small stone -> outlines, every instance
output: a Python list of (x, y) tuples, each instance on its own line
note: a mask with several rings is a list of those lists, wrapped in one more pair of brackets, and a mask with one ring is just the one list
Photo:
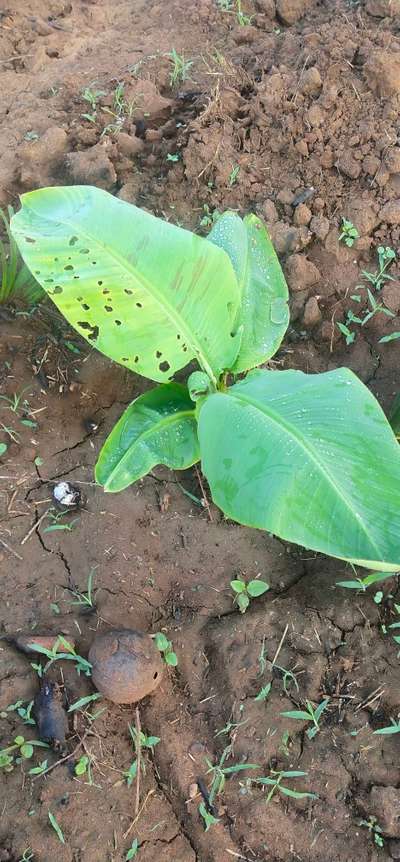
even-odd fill
[(271, 20), (275, 18), (276, 11), (276, 7), (275, 0), (256, 0), (256, 8), (258, 11), (263, 13)]
[(390, 18), (400, 14), (400, 0), (367, 0), (366, 5), (366, 12), (373, 17), (382, 18)]
[(298, 226), (307, 225), (310, 223), (312, 216), (312, 212), (306, 204), (300, 204), (295, 208), (294, 219), (294, 223)]
[(391, 282), (383, 287), (382, 292), (382, 296), (385, 306), (390, 310), (396, 314), (400, 311), (400, 283)]
[(322, 241), (324, 241), (329, 231), (330, 225), (329, 221), (326, 217), (322, 216), (315, 216), (311, 219), (310, 226), (310, 230), (314, 233), (316, 237)]
[(294, 193), (291, 189), (287, 188), (283, 188), (278, 194), (277, 196), (277, 200), (281, 203), (287, 205), (291, 205), (294, 198)]
[(47, 36), (55, 33), (54, 29), (42, 19), (38, 18), (35, 18), (32, 23), (32, 26), (36, 33), (41, 36)]
[(164, 666), (159, 651), (150, 637), (146, 634), (132, 630), (115, 629), (96, 636), (90, 648), (88, 658), (92, 665), (92, 679), (94, 684), (103, 695), (115, 703), (123, 704), (135, 703), (152, 693), (160, 683), (163, 674)]
[(306, 70), (302, 76), (300, 86), (301, 90), (304, 94), (311, 95), (318, 95), (322, 87), (322, 82), (321, 78), (318, 68), (314, 66)]
[(303, 139), (297, 142), (296, 141), (295, 147), (296, 151), (302, 156), (306, 157), (310, 154), (309, 153), (307, 142)]
[(238, 25), (234, 30), (232, 35), (234, 40), (236, 44), (240, 45), (245, 44), (250, 44), (255, 41), (258, 35), (258, 31), (257, 28), (250, 25)]
[(368, 175), (373, 176), (376, 174), (380, 167), (381, 163), (379, 159), (375, 156), (371, 155), (367, 155), (364, 159), (362, 163), (362, 168), (364, 172)]
[(288, 225), (282, 221), (278, 221), (270, 226), (270, 236), (276, 251), (279, 254), (287, 254), (291, 251), (293, 251), (297, 248), (298, 238), (298, 229), (295, 228)]
[(400, 840), (393, 839), (388, 842), (388, 845), (389, 853), (392, 859), (396, 860), (400, 860)]
[(379, 50), (374, 52), (365, 65), (364, 69), (367, 81), (374, 94), (379, 97), (390, 97), (400, 93), (400, 55), (382, 50)]
[(353, 155), (350, 150), (345, 150), (339, 158), (336, 163), (339, 170), (347, 176), (352, 179), (357, 179), (361, 172), (361, 167), (358, 161), (355, 160)]
[(276, 0), (276, 8), (277, 14), (282, 23), (289, 26), (297, 22), (311, 6), (312, 0)]
[(132, 157), (136, 155), (144, 149), (144, 143), (141, 139), (123, 132), (120, 132), (117, 138), (118, 148), (122, 155)]
[(316, 266), (302, 254), (293, 254), (288, 259), (286, 266), (286, 274), (288, 285), (291, 291), (301, 291), (310, 288), (320, 280), (320, 273)]
[(318, 104), (313, 104), (306, 113), (306, 120), (313, 128), (317, 128), (323, 124), (325, 119), (325, 113)]
[(381, 221), (389, 224), (400, 225), (400, 200), (392, 200), (387, 202), (379, 212), (379, 217)]
[(389, 173), (393, 174), (400, 173), (400, 147), (392, 147), (386, 152), (384, 160)]
[(117, 179), (116, 173), (112, 162), (108, 156), (103, 145), (99, 143), (87, 150), (68, 154), (66, 158), (66, 170), (69, 178), (73, 183), (82, 184), (93, 185), (108, 191), (113, 190)]
[(162, 131), (159, 129), (147, 129), (145, 133), (145, 137), (146, 141), (151, 142), (151, 143), (160, 141), (162, 138)]
[(390, 786), (372, 786), (369, 796), (369, 803), (368, 808), (377, 818), (378, 822), (384, 833), (390, 837), (400, 838), (400, 789)]
[(314, 327), (321, 322), (322, 316), (316, 297), (310, 297), (307, 301), (305, 306), (303, 319), (304, 325), (308, 328)]
[(277, 210), (273, 201), (269, 199), (267, 199), (264, 204), (262, 210), (263, 208), (263, 214), (267, 224), (272, 224), (277, 222), (279, 217)]

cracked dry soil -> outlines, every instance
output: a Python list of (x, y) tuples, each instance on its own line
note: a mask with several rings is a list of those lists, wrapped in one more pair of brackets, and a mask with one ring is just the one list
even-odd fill
[[(135, 710), (108, 704), (92, 725), (80, 714), (70, 715), (70, 752), (84, 736), (81, 753), (93, 758), (93, 783), (74, 777), (75, 757), (32, 781), (25, 765), (3, 776), (0, 791), (0, 862), (18, 862), (29, 846), (37, 862), (120, 862), (138, 837), (140, 862), (230, 862), (370, 862), (400, 858), (398, 738), (373, 736), (373, 730), (389, 723), (399, 710), (399, 666), (396, 645), (383, 627), (394, 619), (397, 583), (386, 581), (384, 603), (335, 588), (335, 582), (351, 576), (344, 565), (225, 521), (211, 504), (211, 519), (184, 491), (202, 497), (194, 471), (177, 476), (160, 469), (121, 495), (105, 495), (92, 482), (96, 452), (125, 405), (148, 384), (95, 354), (45, 305), (29, 318), (3, 312), (0, 318), (1, 394), (22, 393), (29, 405), (16, 415), (1, 402), (2, 438), (10, 445), (0, 464), (1, 633), (57, 631), (73, 637), (85, 657), (96, 632), (114, 626), (167, 631), (180, 662), (139, 710), (143, 729), (161, 739), (153, 754), (143, 753), (139, 817), (135, 817), (135, 782), (128, 788), (124, 773), (134, 758), (128, 728)], [(398, 388), (399, 342), (379, 344), (380, 336), (399, 329), (400, 292), (395, 265), (380, 298), (392, 317), (380, 312), (356, 332), (355, 342), (347, 349), (335, 325), (349, 310), (362, 315), (368, 306), (366, 290), (354, 301), (361, 269), (375, 270), (375, 247), (383, 242), (399, 252), (399, 4), (394, 0), (243, 0), (242, 9), (253, 18), (245, 27), (211, 0), (158, 2), (81, 2), (14, 0), (1, 13), (0, 202), (17, 204), (19, 194), (36, 186), (87, 181), (195, 230), (207, 208), (253, 210), (265, 218), (286, 271), (291, 294), (291, 326), (277, 358), (278, 367), (318, 372), (345, 364), (361, 376), (387, 410)], [(233, 763), (257, 762), (260, 771), (232, 775), (218, 804), (220, 822), (205, 833), (191, 789), (199, 778), (209, 786), (206, 757), (215, 764), (231, 742)], [(33, 697), (38, 681), (28, 659), (0, 640), (0, 709)], [(133, 109), (119, 134), (104, 130), (110, 116), (99, 108), (95, 122), (86, 121), (82, 88), (94, 85), (104, 91), (101, 106), (113, 110), (112, 89), (121, 80)], [(246, 779), (290, 768), (307, 772), (297, 786), (318, 795), (316, 800), (275, 797), (267, 807), (263, 790)], [(72, 529), (51, 531), (51, 486), (61, 477), (80, 484), (85, 500), (81, 510), (62, 520)], [(242, 618), (233, 607), (228, 582), (240, 573), (251, 579), (259, 573), (272, 587)], [(280, 714), (329, 697), (320, 732), (310, 741), (305, 723)], [(92, 692), (90, 681), (65, 664), (50, 671), (65, 687), (70, 703)], [(188, 80), (171, 87), (167, 53), (173, 46), (193, 62)], [(88, 614), (72, 602), (71, 588), (85, 588), (90, 570), (95, 569), (95, 610)], [(18, 733), (30, 733), (14, 710), (0, 717), (1, 748)], [(337, 241), (342, 214), (356, 223), (361, 237), (351, 250)], [(361, 820), (376, 816), (385, 836), (380, 850)], [(66, 836), (63, 846), (47, 823), (51, 809)], [(267, 682), (273, 683), (266, 702), (254, 698)], [(179, 153), (179, 162), (167, 161), (168, 153)]]

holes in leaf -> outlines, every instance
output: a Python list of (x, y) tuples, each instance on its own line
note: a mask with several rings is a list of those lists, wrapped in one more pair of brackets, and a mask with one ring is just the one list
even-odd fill
[(112, 306), (110, 306), (107, 305), (105, 306), (104, 307), (107, 312), (112, 312), (113, 310)]
[(124, 292), (128, 295), (132, 295), (133, 293), (133, 291), (129, 289), (126, 289), (125, 287)]
[(139, 360), (139, 356), (135, 356), (134, 358), (134, 362), (137, 363)]
[(92, 265), (97, 265), (97, 261), (92, 261)]
[(90, 310), (90, 306), (86, 303), (82, 303), (82, 309), (86, 311), (89, 310)]
[(89, 254), (90, 250), (87, 248), (82, 248), (78, 251), (80, 251), (80, 253), (85, 254)]
[(121, 321), (116, 319), (115, 322), (116, 325), (119, 326), (121, 325)]
[(105, 289), (101, 292), (105, 295), (110, 294), (110, 290), (109, 289)]
[(83, 298), (84, 297), (80, 296), (78, 298), (77, 296), (77, 301), (79, 302), (83, 302)]
[(56, 256), (54, 259), (54, 262), (58, 262), (59, 260), (58, 256), (57, 258)]
[(157, 350), (156, 353), (156, 357), (159, 358), (162, 356), (162, 352)]
[(89, 331), (88, 338), (90, 340), (97, 340), (99, 333), (99, 328), (97, 325), (93, 325), (87, 322), (83, 321), (77, 321), (77, 325), (83, 330)]
[(102, 286), (103, 282), (104, 281), (100, 280), (96, 283), (100, 286)]
[(142, 308), (143, 307), (142, 304), (143, 303), (137, 302), (136, 301), (136, 305), (138, 308)]
[(59, 285), (57, 285), (54, 287), (53, 294), (61, 294), (63, 292), (63, 288)]
[(72, 277), (76, 280), (79, 280), (80, 276), (79, 275), (75, 275)]
[(129, 358), (127, 357), (122, 357), (121, 360), (123, 362), (128, 362), (129, 360)]
[(40, 275), (41, 273), (41, 271), (35, 271), (35, 275)]
[(77, 236), (72, 236), (69, 241), (69, 246), (75, 246), (79, 239)]
[(54, 279), (52, 278), (48, 278), (44, 280), (44, 283), (54, 283)]
[(165, 360), (159, 364), (159, 370), (163, 372), (167, 372), (170, 368), (170, 363)]
[(187, 352), (187, 345), (185, 344), (182, 346), (183, 352)]
[(156, 680), (158, 676), (158, 672), (156, 671), (153, 675), (153, 679)]
[(35, 239), (31, 237), (25, 237), (25, 241), (28, 243), (32, 244), (36, 243), (36, 239)]
[(177, 340), (181, 340), (181, 335), (179, 334), (177, 334)]
[(65, 271), (72, 271), (74, 269), (73, 265), (69, 264), (70, 265), (66, 265), (64, 268)]

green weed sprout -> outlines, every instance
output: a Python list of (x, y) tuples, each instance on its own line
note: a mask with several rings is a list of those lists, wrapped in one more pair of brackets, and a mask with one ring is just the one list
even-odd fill
[(207, 774), (211, 774), (211, 787), (209, 792), (208, 805), (203, 802), (199, 804), (199, 812), (203, 819), (205, 826), (205, 831), (208, 831), (209, 827), (219, 821), (213, 812), (214, 809), (213, 804), (216, 798), (223, 792), (227, 777), (243, 771), (256, 769), (260, 768), (258, 764), (246, 763), (239, 763), (228, 766), (225, 765), (227, 760), (232, 754), (232, 744), (223, 749), (219, 762), (213, 765), (207, 757), (206, 762), (208, 769)]
[(382, 830), (378, 823), (377, 818), (371, 815), (367, 821), (363, 819), (359, 821), (359, 825), (366, 827), (369, 831), (372, 839), (375, 845), (381, 850), (384, 846), (384, 840), (382, 836)]
[(250, 604), (251, 600), (262, 595), (270, 589), (269, 584), (261, 580), (256, 579), (252, 580), (247, 583), (241, 579), (233, 579), (230, 583), (233, 593), (235, 594), (234, 601), (238, 606), (241, 613), (245, 613)]
[(139, 849), (139, 846), (138, 839), (135, 838), (132, 843), (125, 857), (126, 862), (130, 862), (137, 854)]
[(172, 642), (168, 640), (164, 634), (159, 632), (154, 636), (155, 645), (162, 655), (162, 657), (167, 665), (171, 666), (176, 667), (178, 663), (178, 659), (176, 654), (173, 650), (172, 646)]
[(270, 802), (275, 793), (278, 792), (285, 796), (297, 799), (305, 799), (303, 798), (317, 799), (318, 795), (312, 792), (298, 791), (292, 789), (282, 784), (282, 781), (288, 779), (295, 779), (306, 776), (307, 772), (296, 770), (280, 770), (282, 771), (271, 770), (269, 776), (256, 779), (254, 782), (270, 788), (266, 798), (266, 805)]
[(348, 247), (352, 247), (355, 241), (355, 240), (359, 238), (359, 233), (357, 229), (352, 222), (348, 220), (343, 217), (342, 219), (341, 232), (339, 237), (339, 241), (343, 240)]
[(171, 86), (173, 87), (179, 83), (183, 83), (188, 78), (190, 69), (193, 65), (193, 60), (185, 60), (184, 55), (177, 52), (174, 47), (167, 55), (171, 63), (170, 82)]
[(314, 708), (310, 701), (306, 701), (307, 710), (293, 710), (285, 711), (281, 713), (282, 716), (298, 720), (311, 722), (313, 726), (307, 729), (306, 733), (309, 739), (313, 739), (320, 730), (319, 721), (329, 702), (329, 698), (325, 698), (314, 710)]

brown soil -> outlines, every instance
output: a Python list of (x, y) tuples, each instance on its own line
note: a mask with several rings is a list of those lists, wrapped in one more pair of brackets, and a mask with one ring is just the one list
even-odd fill
[[(107, 497), (93, 482), (93, 467), (99, 447), (124, 407), (147, 383), (90, 351), (45, 304), (32, 315), (0, 311), (2, 395), (22, 392), (28, 404), (16, 415), (2, 402), (0, 420), (17, 438), (1, 433), (10, 445), (0, 464), (0, 545), (3, 633), (62, 633), (74, 638), (79, 653), (85, 657), (96, 633), (114, 627), (167, 632), (180, 661), (139, 709), (143, 730), (162, 739), (152, 753), (143, 749), (139, 816), (135, 816), (135, 780), (129, 788), (123, 775), (134, 758), (127, 724), (135, 722), (135, 708), (109, 704), (92, 724), (80, 713), (70, 714), (69, 751), (76, 754), (43, 777), (27, 777), (28, 762), (3, 776), (0, 794), (0, 862), (18, 862), (29, 847), (35, 862), (91, 862), (124, 860), (134, 838), (139, 838), (139, 862), (229, 862), (357, 862), (400, 858), (398, 737), (371, 735), (398, 715), (400, 676), (396, 645), (384, 627), (392, 618), (396, 579), (383, 583), (384, 602), (333, 587), (336, 581), (352, 575), (345, 566), (225, 521), (216, 509), (197, 506), (187, 493), (202, 498), (195, 470), (178, 477), (160, 469), (125, 493)], [(118, 4), (109, 0), (12, 0), (0, 11), (0, 202), (17, 205), (20, 192), (49, 184), (90, 182), (191, 229), (197, 229), (205, 208), (253, 210), (265, 218), (284, 265), (291, 291), (292, 324), (277, 359), (280, 365), (315, 372), (346, 364), (359, 374), (387, 408), (398, 387), (399, 342), (379, 343), (381, 336), (400, 329), (400, 284), (394, 280), (383, 289), (382, 300), (394, 317), (377, 312), (347, 348), (335, 324), (351, 309), (358, 315), (368, 304), (352, 300), (362, 269), (375, 269), (376, 247), (383, 243), (400, 252), (400, 145), (397, 132), (400, 101), (400, 2), (391, 0), (246, 0), (241, 5), (252, 21), (242, 26), (213, 0), (122, 0)], [(233, 753), (227, 763), (260, 763), (259, 776), (273, 769), (297, 769), (309, 773), (296, 786), (319, 795), (317, 800), (276, 797), (266, 806), (264, 790), (247, 780), (252, 773), (244, 771), (230, 777), (217, 803), (220, 822), (205, 832), (198, 810), (197, 778), (210, 785), (205, 757), (216, 763), (229, 742)], [(39, 686), (29, 658), (3, 639), (0, 654), (1, 748), (18, 734), (35, 735), (8, 706), (33, 697)], [(72, 529), (49, 532), (52, 483), (60, 477), (78, 483), (84, 495), (84, 507), (62, 520)], [(241, 617), (233, 606), (228, 581), (239, 574), (264, 577), (272, 588)], [(330, 697), (320, 733), (309, 741), (305, 723), (282, 717), (281, 712)], [(65, 663), (52, 674), (72, 702), (92, 692), (90, 680)], [(71, 603), (71, 587), (85, 588), (90, 569), (95, 569), (95, 610), (89, 614)], [(171, 87), (168, 53), (173, 48), (193, 62), (186, 80)], [(362, 236), (350, 250), (337, 240), (342, 215), (352, 220)], [(119, 81), (125, 81), (123, 124), (116, 130), (112, 93)], [(81, 115), (93, 111), (81, 94), (85, 87), (104, 91), (92, 122)], [(74, 765), (84, 752), (92, 758), (92, 781), (74, 776)], [(376, 816), (385, 838), (380, 850), (361, 820)], [(271, 664), (280, 646), (278, 664), (295, 672), (298, 687)], [(48, 823), (50, 809), (66, 836), (62, 845)], [(273, 687), (265, 703), (254, 698), (270, 679)], [(34, 759), (55, 763), (59, 755), (39, 750)]]

